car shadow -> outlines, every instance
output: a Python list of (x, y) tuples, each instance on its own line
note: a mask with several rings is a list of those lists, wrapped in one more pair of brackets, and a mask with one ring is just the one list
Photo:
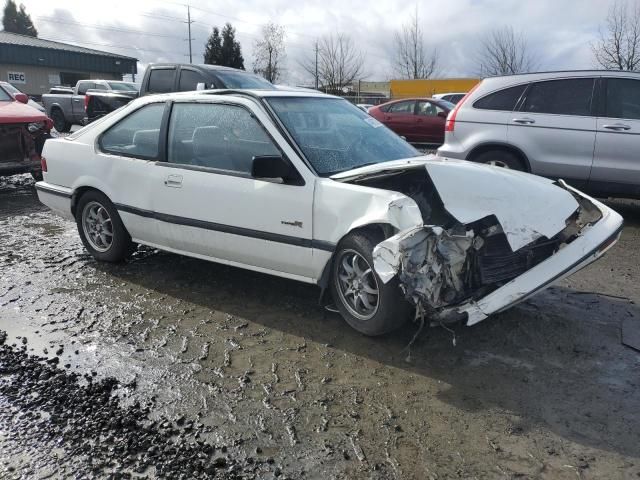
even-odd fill
[(326, 311), (318, 305), (319, 289), (315, 286), (162, 252), (140, 255), (140, 260), (123, 265), (94, 264), (97, 269), (160, 294), (243, 318), (260, 325), (322, 344), (396, 368), (443, 382), (451, 387), (437, 394), (442, 401), (466, 412), (487, 411), (497, 409), (510, 412), (518, 419), (516, 429), (524, 433), (539, 426), (580, 444), (640, 458), (640, 436), (634, 427), (640, 420), (640, 404), (637, 353), (620, 345), (620, 322), (626, 315), (640, 320), (640, 309), (627, 301), (593, 294), (584, 294), (567, 288), (553, 287), (530, 301), (472, 327), (457, 325), (451, 328), (425, 328), (411, 348), (407, 347), (417, 328), (412, 322), (390, 335), (375, 338), (365, 337), (349, 327), (339, 315)]

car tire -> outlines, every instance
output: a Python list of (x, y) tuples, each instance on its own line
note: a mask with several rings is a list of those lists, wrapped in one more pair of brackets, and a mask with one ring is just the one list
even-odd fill
[(100, 261), (116, 263), (122, 261), (130, 256), (134, 249), (134, 245), (129, 234), (123, 224), (115, 206), (103, 193), (92, 190), (82, 195), (77, 204), (75, 217), (80, 237), (85, 247), (93, 257)]
[(508, 151), (502, 150), (491, 150), (480, 154), (472, 160), (476, 162), (519, 171), (526, 171), (524, 164), (516, 155)]
[(58, 108), (54, 108), (51, 113), (51, 118), (53, 122), (55, 128), (58, 132), (63, 133), (68, 133), (71, 128), (71, 124), (65, 120), (64, 113)]
[[(373, 259), (372, 254), (374, 247), (384, 239), (382, 235), (367, 231), (359, 231), (348, 235), (339, 244), (334, 255), (330, 283), (330, 288), (336, 307), (349, 325), (359, 332), (369, 336), (381, 335), (392, 331), (402, 326), (410, 316), (411, 306), (403, 295), (396, 277), (384, 284), (373, 268)], [(373, 306), (376, 295), (370, 294), (372, 290), (378, 291), (374, 309), (369, 309), (366, 303)], [(352, 293), (355, 289), (359, 294)], [(358, 277), (357, 272), (363, 274)], [(360, 300), (355, 299), (360, 296)]]

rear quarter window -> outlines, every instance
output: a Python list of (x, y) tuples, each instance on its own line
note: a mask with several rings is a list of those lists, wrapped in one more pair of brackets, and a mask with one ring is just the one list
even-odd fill
[(478, 100), (473, 104), (474, 108), (479, 109), (507, 111), (513, 111), (518, 101), (524, 92), (527, 84), (523, 84), (507, 88), (490, 94)]
[(104, 152), (146, 159), (154, 159), (158, 157), (159, 151), (160, 129), (165, 107), (165, 103), (154, 103), (142, 107), (127, 116), (109, 128), (100, 138), (100, 147)]

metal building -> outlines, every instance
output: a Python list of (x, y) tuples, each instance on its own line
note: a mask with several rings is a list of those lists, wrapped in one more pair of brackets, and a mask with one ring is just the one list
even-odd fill
[(106, 52), (48, 40), (2, 31), (0, 31), (0, 81), (7, 81), (25, 93), (37, 97), (46, 92), (52, 87), (58, 85), (74, 86), (79, 79), (101, 79), (122, 80), (123, 74), (137, 74), (137, 59)]

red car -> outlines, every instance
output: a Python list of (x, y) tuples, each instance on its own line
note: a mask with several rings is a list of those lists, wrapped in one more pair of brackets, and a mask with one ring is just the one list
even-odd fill
[(21, 173), (30, 173), (37, 179), (41, 179), (41, 154), (45, 141), (50, 135), (50, 131), (53, 125), (51, 120), (43, 113), (32, 107), (27, 105), (29, 99), (27, 95), (23, 93), (10, 94), (0, 87), (0, 176)]
[(445, 121), (449, 112), (456, 106), (448, 101), (429, 98), (413, 98), (396, 100), (370, 108), (368, 113), (399, 135), (404, 137), (408, 142), (415, 143), (440, 144), (444, 143), (444, 133)]

